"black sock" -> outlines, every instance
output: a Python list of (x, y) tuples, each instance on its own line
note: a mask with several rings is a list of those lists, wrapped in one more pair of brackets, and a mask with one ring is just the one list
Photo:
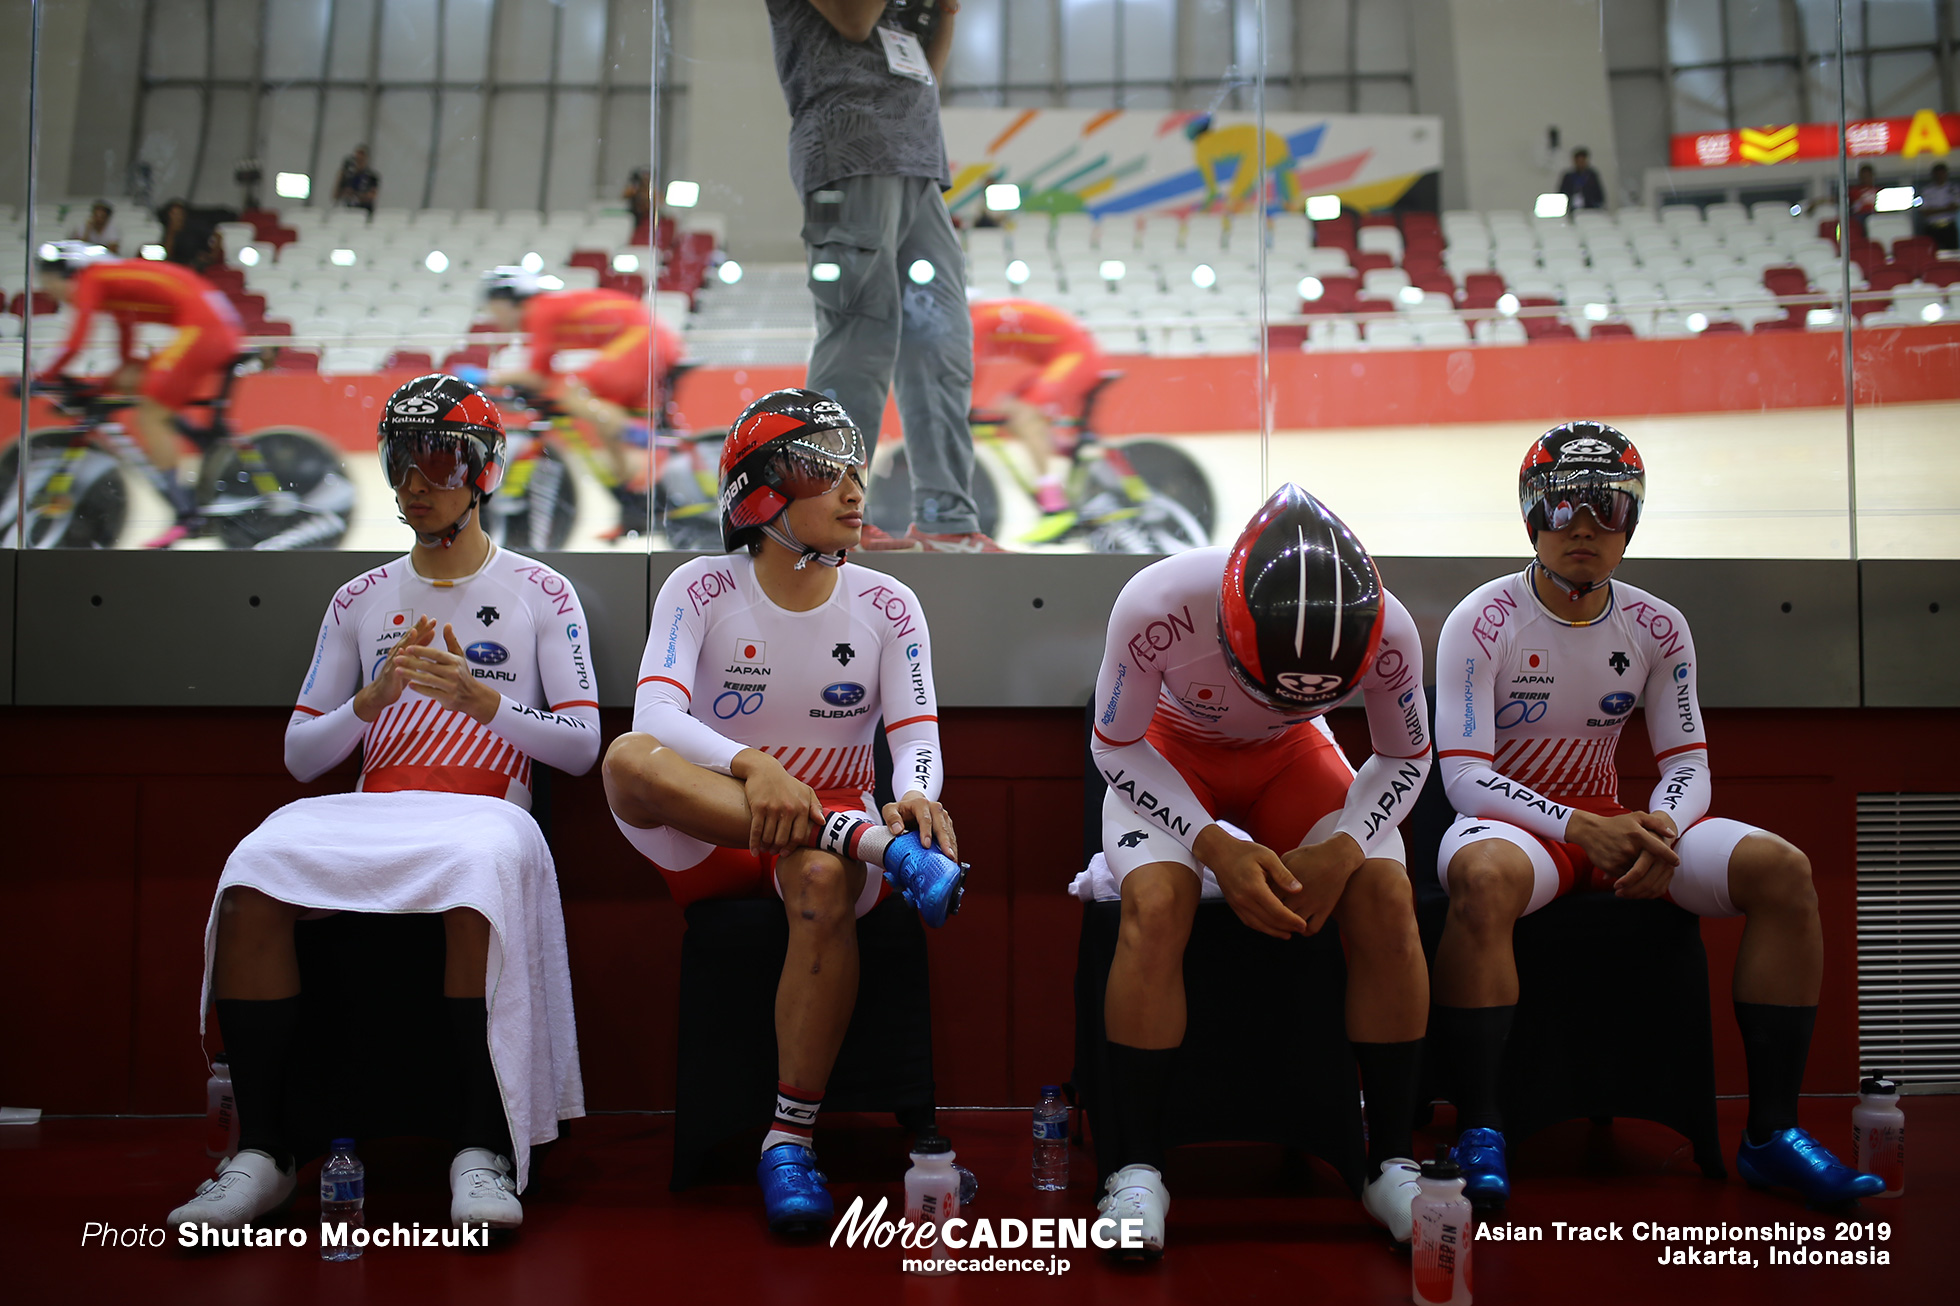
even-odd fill
[(1172, 1063), (1178, 1049), (1143, 1049), (1111, 1041), (1107, 1045), (1110, 1074), (1109, 1096), (1116, 1122), (1119, 1142), (1117, 1168), (1143, 1163), (1162, 1171), (1165, 1157), (1164, 1116)]
[(1457, 1107), (1458, 1130), (1479, 1127), (1501, 1130), (1503, 1126), (1498, 1100), (1502, 1061), (1515, 1013), (1515, 1004), (1485, 1007), (1455, 1007), (1438, 1005), (1433, 1008), (1433, 1028), (1438, 1035), (1445, 1080), (1452, 1085), (1452, 1099)]
[(1423, 1040), (1388, 1043), (1351, 1042), (1360, 1069), (1368, 1132), (1369, 1179), (1380, 1173), (1381, 1163), (1393, 1158), (1413, 1159), (1413, 1123), (1419, 1061)]
[(1737, 1000), (1733, 1006), (1744, 1046), (1749, 1085), (1748, 1140), (1759, 1146), (1777, 1132), (1798, 1125), (1798, 1099), (1818, 1007), (1747, 1003)]
[(464, 998), (444, 997), (444, 1003), (451, 1035), (452, 1055), (458, 1072), (460, 1097), (455, 1141), (458, 1149), (483, 1148), (502, 1156), (512, 1156), (514, 1151), (487, 1039), (487, 1003), (483, 997)]
[(293, 1162), (291, 1141), (286, 1131), (284, 1118), (292, 1048), (299, 1025), (300, 997), (272, 1000), (216, 999), (214, 1005), (229, 1060), (239, 1127), (239, 1150), (256, 1149), (272, 1157), (282, 1170), (291, 1171)]

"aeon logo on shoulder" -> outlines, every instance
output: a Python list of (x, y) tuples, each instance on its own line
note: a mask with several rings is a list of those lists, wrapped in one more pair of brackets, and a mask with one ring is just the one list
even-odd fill
[(468, 661), (485, 666), (498, 666), (508, 661), (510, 655), (507, 649), (500, 644), (489, 641), (479, 641), (469, 645), (465, 651), (465, 655)]

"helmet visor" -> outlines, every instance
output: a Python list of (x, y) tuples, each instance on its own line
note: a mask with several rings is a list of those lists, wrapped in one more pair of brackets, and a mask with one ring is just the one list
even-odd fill
[(831, 428), (802, 435), (787, 443), (769, 460), (764, 475), (765, 482), (789, 499), (818, 497), (834, 490), (846, 474), (851, 474), (862, 488), (865, 480), (861, 470), (867, 461), (864, 440), (855, 428)]
[(1640, 481), (1631, 478), (1611, 477), (1598, 472), (1588, 471), (1557, 479), (1545, 485), (1523, 504), (1527, 519), (1542, 529), (1563, 530), (1572, 525), (1581, 509), (1589, 511), (1599, 528), (1616, 533), (1624, 532), (1638, 521), (1644, 488)]
[(391, 488), (401, 489), (411, 469), (416, 470), (432, 488), (445, 490), (462, 488), (470, 483), (472, 471), (470, 452), (466, 438), (451, 432), (426, 431), (407, 434), (394, 434), (385, 439), (382, 446), (384, 466)]

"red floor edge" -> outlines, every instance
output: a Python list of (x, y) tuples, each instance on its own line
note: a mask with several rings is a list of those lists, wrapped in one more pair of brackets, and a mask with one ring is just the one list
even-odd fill
[[(0, 1297), (14, 1303), (472, 1303), (742, 1302), (747, 1303), (1083, 1303), (1396, 1302), (1410, 1300), (1410, 1266), (1325, 1168), (1262, 1145), (1180, 1148), (1166, 1171), (1172, 1198), (1166, 1259), (1152, 1266), (1116, 1265), (1094, 1251), (999, 1253), (1044, 1260), (1052, 1272), (972, 1272), (936, 1279), (900, 1273), (897, 1252), (776, 1241), (763, 1229), (751, 1147), (730, 1150), (708, 1182), (679, 1195), (667, 1192), (672, 1117), (606, 1116), (582, 1120), (536, 1164), (522, 1234), (487, 1250), (372, 1249), (357, 1263), (321, 1263), (316, 1247), (194, 1253), (179, 1249), (82, 1246), (88, 1221), (115, 1228), (153, 1227), (207, 1175), (201, 1120), (66, 1119), (0, 1130)], [(1951, 1249), (1960, 1199), (1948, 1178), (1960, 1138), (1960, 1097), (1906, 1098), (1910, 1147), (1907, 1194), (1845, 1211), (1808, 1211), (1793, 1198), (1703, 1179), (1673, 1132), (1641, 1121), (1568, 1122), (1513, 1148), (1514, 1197), (1502, 1223), (1543, 1228), (1544, 1242), (1477, 1241), (1472, 1276), (1478, 1303), (1648, 1303), (1684, 1296), (1733, 1303), (1953, 1301)], [(1039, 1194), (1030, 1187), (1028, 1113), (943, 1111), (942, 1126), (982, 1185), (969, 1217), (1090, 1216), (1095, 1170), (1087, 1152), (1075, 1150), (1068, 1192)], [(445, 1221), (447, 1149), (430, 1140), (365, 1143), (368, 1227)], [(1660, 1265), (1663, 1248), (1705, 1244), (1634, 1236), (1637, 1223), (1808, 1227), (1813, 1249), (1885, 1251), (1889, 1265), (1768, 1265), (1769, 1247), (1795, 1248), (1798, 1240), (1716, 1239), (1752, 1252), (1758, 1266)], [(826, 1117), (818, 1140), (841, 1210), (857, 1195), (902, 1201), (903, 1136), (887, 1117)], [(1849, 1153), (1851, 1099), (1805, 1098), (1803, 1123), (1842, 1155)], [(305, 1170), (291, 1222), (315, 1230), (314, 1165)], [(1608, 1241), (1557, 1241), (1558, 1222), (1607, 1228)], [(1720, 1114), (1731, 1159), (1744, 1104), (1725, 1100)], [(1417, 1141), (1432, 1150), (1447, 1135), (1432, 1129)]]

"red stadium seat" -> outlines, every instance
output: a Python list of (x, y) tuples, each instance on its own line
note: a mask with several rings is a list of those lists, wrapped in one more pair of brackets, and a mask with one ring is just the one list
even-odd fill
[(279, 348), (272, 370), (280, 372), (317, 373), (319, 369), (320, 355), (316, 351), (305, 349)]
[(244, 293), (245, 283), (242, 271), (236, 268), (216, 264), (204, 270), (202, 274), (213, 286), (230, 295), (235, 292)]
[(1372, 212), (1361, 215), (1359, 226), (1367, 227), (1389, 227), (1399, 229), (1400, 224), (1395, 214), (1391, 212)]
[(1801, 267), (1787, 265), (1767, 268), (1764, 273), (1764, 284), (1771, 292), (1779, 297), (1787, 297), (1811, 293), (1808, 275)]
[(1350, 264), (1359, 272), (1365, 272), (1369, 270), (1395, 267), (1396, 264), (1392, 256), (1384, 252), (1355, 252), (1350, 257)]
[(247, 334), (261, 336), (290, 337), (293, 333), (293, 328), (290, 322), (282, 320), (260, 319)]
[(1359, 279), (1354, 277), (1323, 276), (1319, 278), (1323, 287), (1323, 294), (1318, 300), (1302, 301), (1300, 311), (1307, 314), (1322, 313), (1343, 313), (1353, 311), (1360, 287)]
[(1710, 321), (1701, 334), (1706, 335), (1729, 334), (1743, 334), (1747, 331), (1739, 321), (1725, 320)]
[(600, 287), (617, 291), (642, 299), (646, 292), (646, 278), (638, 274), (601, 274)]
[(298, 234), (296, 230), (282, 226), (272, 228), (261, 237), (265, 242), (274, 245), (276, 256), (286, 245), (294, 243), (298, 240)]
[(425, 351), (396, 349), (391, 351), (384, 359), (381, 366), (383, 371), (412, 371), (422, 375), (435, 371), (432, 356)]
[(1866, 269), (1871, 289), (1876, 290), (1892, 289), (1909, 283), (1916, 279), (1914, 270), (1889, 263), (1880, 263)]
[(1916, 271), (1937, 260), (1939, 250), (1931, 237), (1915, 236), (1900, 239), (1893, 242), (1891, 256), (1892, 262), (1903, 267)]
[(1318, 246), (1342, 248), (1352, 250), (1355, 245), (1355, 229), (1350, 215), (1343, 213), (1339, 218), (1313, 222), (1314, 245)]
[(569, 267), (583, 267), (590, 268), (600, 273), (602, 279), (610, 273), (610, 257), (604, 250), (580, 249), (574, 252), (567, 262)]
[(1458, 293), (1458, 288), (1453, 278), (1445, 271), (1439, 270), (1418, 275), (1411, 272), (1411, 283), (1426, 292), (1444, 294), (1454, 299)]
[(1960, 262), (1944, 260), (1937, 260), (1922, 268), (1919, 278), (1931, 285), (1944, 286), (1960, 284)]
[(490, 359), (490, 350), (488, 346), (480, 345), (471, 345), (447, 355), (442, 362), (441, 370), (451, 371), (460, 366), (488, 367)]
[(1405, 239), (1422, 234), (1430, 234), (1440, 236), (1440, 222), (1437, 214), (1425, 211), (1413, 211), (1402, 214), (1402, 227)]
[(1622, 322), (1599, 322), (1592, 327), (1589, 338), (1595, 340), (1617, 338), (1633, 338), (1636, 334), (1629, 324)]
[[(51, 294), (36, 290), (32, 297), (32, 312), (34, 316), (52, 315), (59, 311), (60, 305)], [(7, 312), (17, 316), (24, 316), (28, 313), (26, 292), (17, 292), (8, 303)]]
[(1551, 340), (1578, 340), (1577, 332), (1570, 325), (1551, 319), (1537, 319), (1538, 324), (1535, 330), (1531, 325), (1532, 319), (1526, 319), (1527, 340), (1533, 343)]

